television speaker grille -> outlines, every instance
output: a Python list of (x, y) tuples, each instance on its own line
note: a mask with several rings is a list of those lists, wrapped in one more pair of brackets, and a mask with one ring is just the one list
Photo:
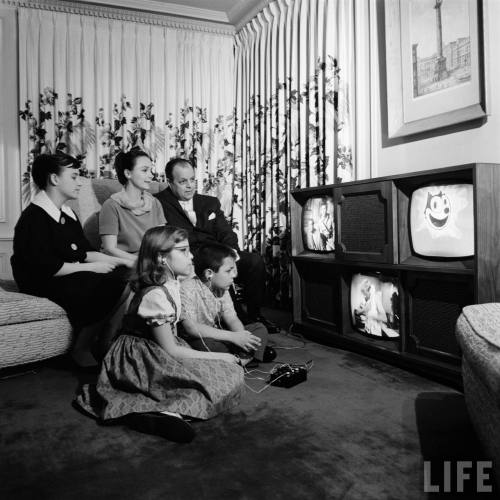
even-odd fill
[(326, 282), (321, 280), (317, 280), (313, 278), (302, 278), (303, 315), (305, 320), (315, 322), (332, 326), (336, 326), (335, 302), (338, 296), (336, 292), (338, 285), (337, 279), (333, 282)]
[(346, 195), (341, 204), (341, 242), (347, 252), (381, 253), (387, 241), (387, 210), (385, 201), (379, 197), (378, 193), (357, 193), (354, 195)]
[(455, 336), (455, 325), (463, 307), (474, 302), (472, 288), (467, 281), (443, 281), (436, 279), (418, 279), (415, 286), (411, 291), (410, 332), (417, 342), (417, 350), (432, 350), (459, 358), (460, 352)]

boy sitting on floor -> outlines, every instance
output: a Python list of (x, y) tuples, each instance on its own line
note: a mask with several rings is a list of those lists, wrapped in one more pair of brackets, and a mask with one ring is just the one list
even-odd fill
[(225, 245), (217, 243), (210, 243), (200, 247), (196, 253), (193, 260), (196, 276), (185, 280), (181, 282), (181, 294), (182, 310), (180, 320), (185, 333), (184, 337), (194, 349), (216, 352), (228, 352), (239, 355), (244, 365), (251, 361), (269, 362), (275, 359), (276, 353), (272, 348), (267, 346), (268, 331), (262, 323), (253, 323), (244, 326), (236, 314), (229, 290), (237, 274), (236, 267), (237, 253), (231, 248)]

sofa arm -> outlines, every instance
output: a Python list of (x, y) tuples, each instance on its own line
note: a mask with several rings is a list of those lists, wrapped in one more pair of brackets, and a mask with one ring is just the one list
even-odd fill
[(46, 298), (37, 297), (17, 292), (5, 291), (5, 288), (13, 288), (14, 282), (8, 282), (2, 281), (0, 292), (0, 369), (22, 364), (40, 361), (67, 352), (71, 345), (73, 337), (73, 329), (63, 308)]
[(7, 292), (3, 290), (0, 293), (0, 326), (11, 324), (18, 324), (60, 318), (66, 318), (67, 314), (62, 307), (46, 298), (15, 292)]
[(19, 290), (15, 281), (13, 280), (6, 280), (0, 279), (0, 290), (2, 290), (8, 292), (18, 292)]
[(466, 306), (457, 321), (456, 330), (457, 339), (462, 349), (463, 356), (471, 370), (488, 388), (491, 394), (495, 396), (500, 405), (500, 303), (494, 303)]

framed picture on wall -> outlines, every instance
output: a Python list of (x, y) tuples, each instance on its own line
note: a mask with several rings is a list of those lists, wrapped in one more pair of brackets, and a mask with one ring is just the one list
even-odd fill
[(404, 136), (476, 119), (486, 115), (484, 83), (482, 0), (385, 0), (385, 11), (388, 125), (389, 138)]

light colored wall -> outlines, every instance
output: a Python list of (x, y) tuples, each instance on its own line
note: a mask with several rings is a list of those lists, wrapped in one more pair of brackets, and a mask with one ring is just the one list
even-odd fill
[(18, 87), (17, 72), (17, 32), (16, 9), (8, 6), (0, 6), (0, 63), (3, 69), (9, 69), (0, 73), (1, 104), (0, 123), (0, 278), (11, 278), (10, 256), (12, 252), (12, 242), (14, 227), (20, 213), (20, 198), (19, 147), (17, 107), (17, 91)]
[(487, 122), (472, 129), (469, 125), (458, 125), (444, 134), (429, 132), (422, 138), (415, 140), (408, 138), (384, 141), (384, 132), (381, 125), (383, 116), (386, 112), (385, 103), (381, 110), (379, 50), (385, 50), (379, 37), (381, 25), (385, 22), (381, 14), (381, 0), (371, 0), (370, 25), (371, 111), (371, 128), (372, 132), (371, 155), (372, 159), (371, 176), (375, 177), (443, 167), (475, 162), (487, 162), (500, 163), (500, 85), (500, 58), (497, 51), (500, 46), (500, 0), (483, 0), (484, 8), (484, 27), (486, 82), (487, 88)]

